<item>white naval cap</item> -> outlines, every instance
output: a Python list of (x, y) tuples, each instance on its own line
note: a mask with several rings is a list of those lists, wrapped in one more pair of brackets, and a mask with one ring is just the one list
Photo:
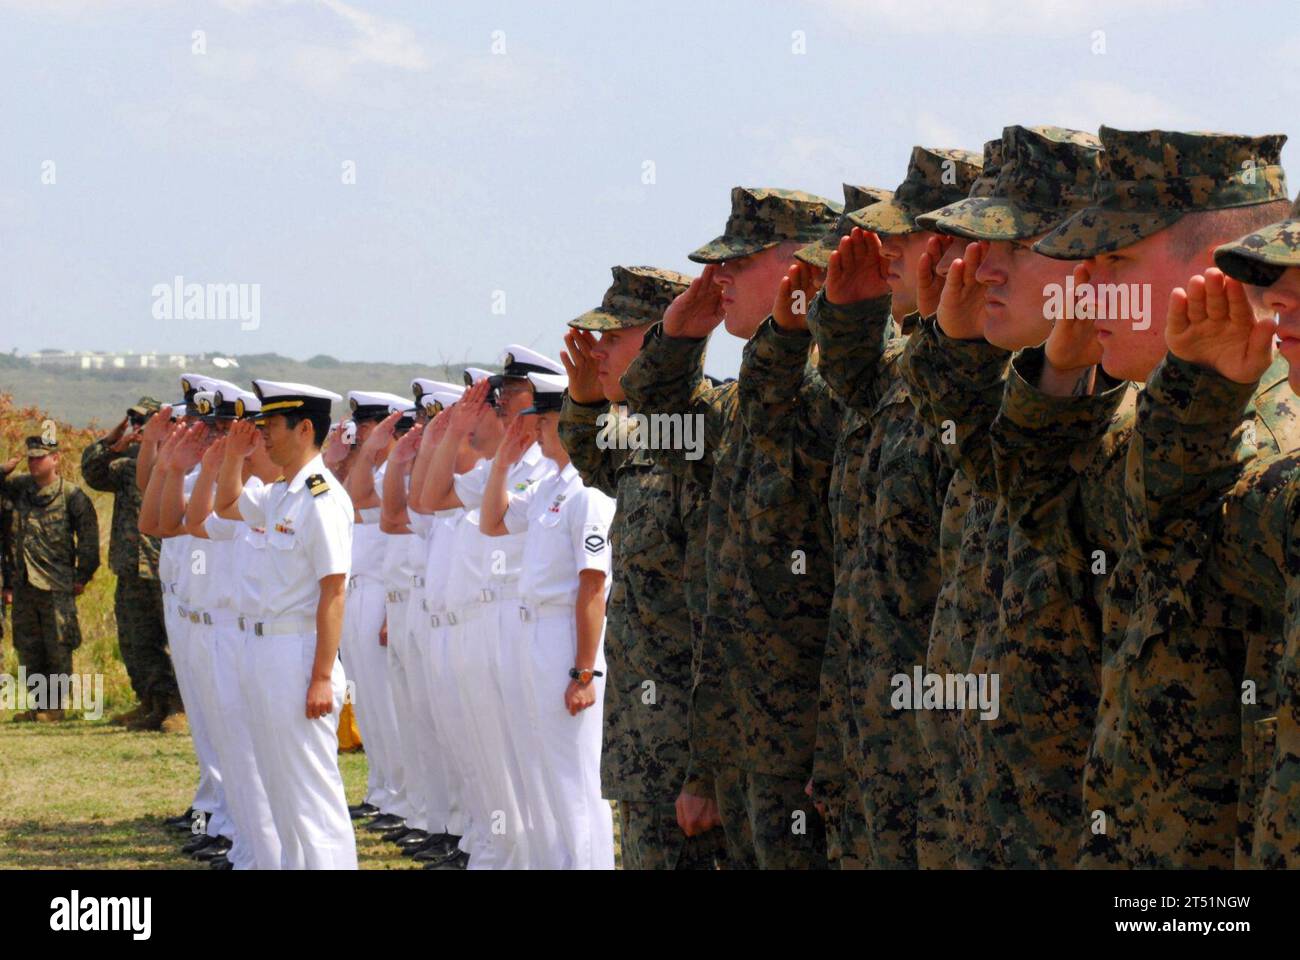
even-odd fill
[(464, 393), (464, 388), (448, 384), (426, 393), (420, 398), (420, 403), (429, 417), (435, 416), (440, 412), (460, 400)]
[(493, 376), (492, 372), (476, 367), (466, 367), (463, 373), (464, 386), (469, 387), (482, 380), (486, 379), (490, 380)]
[(565, 370), (562, 364), (521, 345), (513, 344), (505, 348), (500, 361), (503, 367), (503, 376), (507, 377), (522, 378), (533, 372), (544, 373), (563, 374)]
[(411, 403), (408, 399), (392, 393), (376, 391), (353, 390), (347, 393), (348, 406), (354, 419), (362, 420), (373, 419), (382, 419), (392, 412), (391, 408), (395, 405), (399, 406)]
[(217, 380), (204, 383), (203, 388), (195, 392), (191, 401), (192, 413), (210, 422), (219, 419), (235, 419), (244, 415), (238, 406), (242, 401), (244, 411), (248, 410), (250, 401), (257, 403), (256, 395), (237, 386), (223, 381)]
[(253, 416), (259, 419), (289, 412), (301, 412), (329, 414), (331, 403), (342, 399), (339, 395), (327, 390), (306, 384), (255, 379), (252, 383), (254, 392), (261, 402), (261, 410)]
[(533, 405), (521, 412), (523, 414), (538, 414), (559, 411), (562, 407), (563, 394), (568, 385), (568, 378), (566, 374), (546, 374), (533, 372), (528, 374), (528, 378), (533, 388)]
[(413, 397), (417, 405), (420, 403), (422, 396), (437, 389), (443, 389), (454, 388), (454, 385), (447, 382), (426, 378), (418, 377), (411, 380), (411, 389)]

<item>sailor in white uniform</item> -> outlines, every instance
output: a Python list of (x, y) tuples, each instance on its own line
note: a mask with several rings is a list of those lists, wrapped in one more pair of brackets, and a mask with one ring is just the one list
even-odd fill
[[(161, 538), (160, 565), (169, 647), (201, 777), (191, 809), (204, 813), (194, 823), (195, 838), (182, 849), (204, 861), (222, 857), (230, 850), (235, 830), (224, 791), (213, 726), (221, 721), (213, 713), (213, 686), (210, 673), (204, 671), (206, 634), (201, 630), (203, 612), (194, 598), (205, 591), (204, 559), (184, 527), (184, 509), (199, 474), (198, 460), (207, 444), (226, 428), (224, 424), (205, 424), (194, 400), (202, 393), (210, 398), (215, 389), (239, 390), (231, 383), (191, 373), (181, 375), (181, 386), (186, 402), (186, 415), (158, 457), (150, 476), (141, 511), (142, 531)], [(202, 444), (189, 450), (189, 457), (183, 464), (171, 454), (176, 454), (186, 430), (202, 438)], [(152, 526), (144, 531), (144, 517), (153, 515)]]
[[(478, 511), (490, 461), (485, 459), (466, 473), (455, 475), (454, 465), (465, 437), (486, 457), (494, 453), (505, 425), (532, 401), (526, 373), (558, 364), (523, 347), (511, 346), (503, 356), (504, 373), (477, 382), (450, 412), (447, 441), (438, 446), (428, 473), (424, 501), (425, 509), (465, 508), (454, 541), (454, 563), (448, 578), (446, 602), (448, 620), (454, 620), (448, 641), (448, 655), (453, 671), (460, 677), (460, 692), (471, 743), (469, 780), (471, 828), (461, 845), (469, 850), (471, 869), (513, 869), (529, 867), (527, 839), (545, 813), (539, 808), (535, 827), (525, 791), (519, 753), (529, 749), (533, 737), (521, 708), (522, 689), (512, 655), (502, 655), (519, 647), (521, 632), (516, 610), (522, 538), (487, 539), (477, 528)], [(534, 448), (520, 458), (509, 478), (521, 490), (550, 474), (555, 467)], [(497, 418), (486, 417), (486, 405), (495, 405)]]
[(353, 704), (370, 771), (367, 801), (378, 808), (381, 814), (364, 826), (375, 831), (404, 831), (406, 820), (413, 812), (405, 787), (399, 733), (389, 674), (386, 628), (387, 589), (383, 580), (384, 557), (387, 541), (380, 529), (380, 497), (384, 460), (392, 441), (391, 426), (381, 434), (382, 443), (366, 444), (389, 415), (389, 405), (404, 403), (406, 399), (392, 393), (354, 390), (347, 395), (358, 451), (348, 473), (346, 489), (356, 508), (352, 563), (344, 627), (343, 660), (353, 691)]
[[(535, 837), (529, 837), (534, 866), (552, 869), (614, 869), (611, 805), (601, 797), (600, 761), (604, 682), (603, 630), (610, 565), (608, 530), (616, 506), (603, 492), (585, 487), (558, 437), (558, 418), (566, 376), (531, 373), (535, 401), (520, 422), (512, 425), (494, 460), (481, 508), (480, 529), (491, 536), (525, 535), (517, 614), (527, 630), (523, 673), (528, 721), (537, 734), (537, 751), (523, 757), (529, 785), (539, 779), (558, 830), (545, 846)], [(532, 443), (532, 434), (522, 422), (535, 414), (539, 439), (543, 454), (556, 463), (559, 472), (517, 491), (507, 481), (511, 469)]]
[[(216, 490), (216, 514), (265, 529), (266, 542), (258, 568), (258, 609), (240, 618), (239, 625), (245, 636), (251, 686), (246, 691), (253, 746), (281, 846), (281, 865), (288, 869), (356, 869), (355, 841), (338, 764), (337, 717), (344, 698), (344, 674), (338, 656), (352, 546), (353, 506), (337, 479), (325, 468), (319, 452), (330, 426), (330, 405), (339, 396), (309, 385), (253, 380), (253, 388), (262, 404), (255, 421), (237, 421), (228, 435)], [(259, 427), (269, 456), (281, 471), (274, 483), (260, 486), (244, 482), (244, 462), (254, 449)]]
[[(257, 768), (245, 693), (253, 682), (247, 666), (246, 637), (237, 624), (241, 613), (251, 616), (258, 606), (257, 596), (263, 586), (257, 578), (260, 553), (265, 547), (265, 530), (212, 513), (218, 471), (224, 455), (225, 440), (218, 439), (203, 454), (199, 476), (186, 506), (186, 526), (198, 549), (204, 550), (207, 574), (202, 594), (193, 600), (205, 611), (196, 629), (205, 642), (194, 647), (205, 655), (200, 669), (211, 673), (211, 715), (219, 719), (211, 726), (223, 778), (222, 785), (235, 827), (234, 843), (225, 858), (212, 861), (219, 869), (280, 869), (281, 848), (263, 781)], [(241, 389), (231, 396), (220, 390), (211, 395), (197, 394), (195, 402), (200, 411), (211, 403), (211, 419), (234, 420), (238, 403), (247, 414), (261, 408), (255, 395)], [(280, 473), (259, 442), (244, 466), (246, 484), (270, 483)]]
[(447, 700), (459, 701), (455, 690), (438, 688), (444, 676), (445, 630), (441, 619), (445, 609), (445, 585), (454, 511), (424, 513), (420, 499), (435, 440), (445, 429), (445, 419), (438, 428), (428, 428), (437, 415), (458, 400), (464, 388), (425, 378), (415, 378), (411, 383), (421, 422), (390, 453), (382, 501), (381, 524), (384, 530), (399, 533), (409, 530), (407, 561), (412, 567), (406, 625), (410, 666), (405, 675), (413, 709), (413, 752), (407, 764), (418, 768), (419, 785), (408, 775), (408, 790), (417, 789), (428, 835), (416, 847), (404, 846), (403, 851), (422, 863), (441, 862), (458, 852), (457, 845), (464, 832), (464, 814), (452, 744), (447, 741), (448, 720), (444, 710)]

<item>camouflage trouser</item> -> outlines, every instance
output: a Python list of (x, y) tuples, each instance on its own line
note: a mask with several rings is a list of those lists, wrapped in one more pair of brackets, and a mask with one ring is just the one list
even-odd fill
[(825, 825), (812, 800), (805, 793), (806, 779), (791, 779), (748, 771), (732, 766), (725, 765), (714, 768), (716, 796), (727, 842), (728, 866), (734, 869), (827, 869), (827, 860)]
[(179, 695), (174, 671), (168, 650), (163, 615), (161, 586), (158, 581), (129, 575), (118, 577), (115, 595), (115, 614), (120, 652), (136, 696), (142, 702), (160, 702)]
[(859, 788), (855, 779), (850, 778), (838, 797), (825, 803), (826, 813), (824, 818), (827, 841), (828, 864), (831, 869), (850, 870), (866, 869), (869, 861), (869, 846), (865, 818), (862, 811)]
[(711, 870), (725, 865), (725, 841), (721, 829), (715, 829), (696, 837), (686, 837), (677, 824), (675, 803), (619, 801), (621, 833), (622, 868), (626, 870)]
[(81, 642), (75, 595), (69, 592), (39, 590), (20, 582), (14, 589), (13, 618), (14, 644), (17, 655), (29, 678), (38, 674), (48, 677), (61, 674), (71, 675), (73, 667), (73, 653)]

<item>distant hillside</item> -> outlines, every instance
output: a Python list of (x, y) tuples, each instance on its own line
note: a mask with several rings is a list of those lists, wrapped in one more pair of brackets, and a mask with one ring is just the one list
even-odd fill
[[(114, 425), (124, 414), (125, 408), (144, 395), (153, 396), (166, 403), (180, 398), (179, 369), (119, 369), (91, 370), (38, 367), (21, 358), (0, 354), (0, 392), (10, 392), (18, 406), (33, 404), (57, 418), (81, 427), (96, 421), (102, 426)], [(217, 377), (247, 388), (251, 379), (260, 378), (310, 383), (344, 395), (351, 389), (372, 389), (410, 396), (410, 380), (418, 376), (461, 383), (461, 372), (467, 364), (495, 371), (499, 367), (478, 361), (448, 366), (346, 362), (322, 354), (302, 362), (274, 354), (234, 355), (239, 367), (219, 368), (209, 362), (196, 362), (188, 371)], [(336, 417), (344, 411), (342, 405), (335, 404)]]

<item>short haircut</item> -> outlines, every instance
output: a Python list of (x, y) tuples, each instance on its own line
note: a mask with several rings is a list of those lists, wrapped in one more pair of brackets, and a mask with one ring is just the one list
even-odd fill
[(313, 445), (319, 449), (324, 443), (331, 425), (331, 419), (328, 413), (297, 410), (290, 410), (283, 414), (287, 429), (294, 430), (302, 420), (307, 420), (311, 423), (313, 430)]
[(1189, 259), (1204, 250), (1235, 240), (1264, 226), (1286, 219), (1291, 209), (1291, 202), (1285, 198), (1261, 204), (1189, 213), (1170, 227), (1171, 252), (1180, 259)]

